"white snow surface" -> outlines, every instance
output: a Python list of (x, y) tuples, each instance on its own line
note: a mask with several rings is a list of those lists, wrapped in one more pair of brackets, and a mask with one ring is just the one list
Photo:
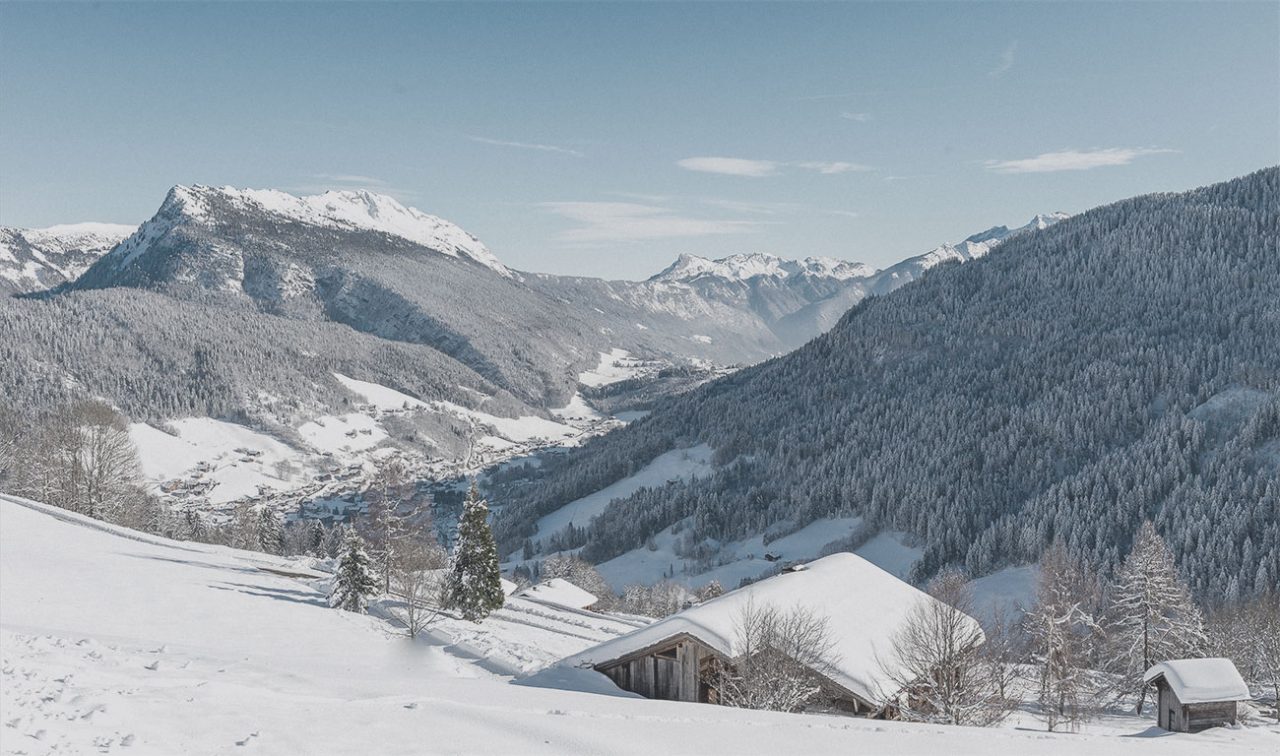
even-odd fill
[(892, 679), (905, 669), (893, 651), (891, 640), (917, 606), (937, 601), (931, 597), (854, 554), (845, 552), (821, 558), (794, 572), (787, 572), (730, 592), (571, 657), (566, 663), (580, 665), (611, 661), (685, 632), (731, 659), (742, 653), (741, 639), (735, 629), (748, 606), (763, 607), (772, 606), (785, 611), (795, 607), (811, 611), (830, 622), (833, 662), (829, 677), (868, 702), (880, 704), (897, 691)]
[(519, 682), (491, 671), (493, 651), (574, 653), (607, 636), (635, 627), (618, 618), (553, 608), (516, 598), (481, 624), (452, 621), (450, 646), (426, 637), (412, 643), (378, 618), (330, 610), (313, 581), (261, 570), (261, 566), (295, 570), (296, 564), (283, 558), (144, 535), (0, 494), (0, 752), (16, 754), (360, 754), (474, 753), (479, 754), (828, 753), (925, 754), (1127, 754), (1274, 753), (1277, 731), (1253, 727), (1165, 737), (1118, 737), (1151, 735), (1149, 720), (1126, 718), (1118, 724), (1089, 725), (1079, 734), (917, 725), (828, 716), (794, 715), (639, 699), (616, 690), (602, 675), (558, 666)]
[(623, 349), (615, 348), (608, 352), (600, 352), (600, 361), (596, 368), (580, 373), (578, 380), (580, 384), (591, 387), (597, 387), (611, 384), (635, 377), (644, 372), (641, 365), (636, 360), (632, 359), (630, 352)]
[[(178, 435), (173, 435), (143, 423), (135, 423), (129, 426), (130, 437), (137, 449), (143, 476), (154, 484), (194, 475), (198, 480), (212, 484), (207, 498), (212, 504), (225, 503), (256, 494), (259, 488), (289, 489), (305, 481), (303, 458), (299, 451), (267, 435), (237, 424), (208, 418), (184, 418), (166, 423)], [(280, 461), (294, 464), (294, 472), (283, 477), (276, 466)], [(202, 465), (205, 470), (195, 472)]]
[(1143, 679), (1145, 683), (1150, 683), (1158, 678), (1163, 677), (1182, 704), (1247, 700), (1251, 698), (1248, 688), (1232, 661), (1224, 658), (1172, 659), (1158, 663), (1145, 672)]
[(563, 578), (553, 578), (537, 584), (526, 589), (519, 594), (522, 597), (553, 605), (575, 609), (585, 609), (598, 602), (598, 597)]

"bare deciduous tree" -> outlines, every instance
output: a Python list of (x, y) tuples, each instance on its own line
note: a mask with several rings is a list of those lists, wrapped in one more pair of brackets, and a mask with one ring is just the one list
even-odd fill
[(775, 606), (749, 603), (743, 607), (735, 624), (735, 658), (719, 665), (714, 677), (719, 703), (735, 707), (794, 712), (801, 711), (819, 702), (823, 689), (821, 676), (829, 673), (837, 661), (828, 619), (800, 605), (786, 611)]
[(1050, 732), (1065, 724), (1074, 730), (1096, 710), (1098, 689), (1090, 666), (1101, 630), (1097, 617), (1097, 581), (1080, 563), (1069, 555), (1061, 544), (1054, 544), (1042, 557), (1036, 605), (1024, 615), (1024, 626), (1031, 642), (1032, 657), (1039, 675), (1038, 699)]
[(448, 563), (447, 554), (437, 543), (418, 541), (403, 541), (397, 545), (390, 566), (389, 595), (399, 603), (391, 609), (391, 613), (401, 621), (408, 637), (415, 638), (439, 618), (444, 601), (445, 581), (445, 568)]
[(1004, 695), (1002, 681), (982, 652), (985, 636), (977, 621), (972, 618), (973, 602), (967, 579), (958, 571), (946, 570), (930, 583), (929, 592), (937, 601), (922, 601), (913, 608), (906, 621), (892, 638), (892, 657), (882, 662), (896, 690), (886, 692), (896, 695), (896, 707), (904, 719), (952, 724), (986, 726), (994, 724), (1006, 716), (1014, 704)]

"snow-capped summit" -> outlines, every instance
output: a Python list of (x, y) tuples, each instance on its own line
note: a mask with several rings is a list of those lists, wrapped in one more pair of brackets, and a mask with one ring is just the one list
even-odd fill
[(993, 241), (997, 242), (1002, 241), (1013, 235), (1026, 231), (1037, 230), (1042, 230), (1071, 216), (1064, 212), (1054, 212), (1046, 214), (1037, 214), (1025, 225), (1011, 229), (1004, 225), (996, 226), (965, 238), (965, 242), (981, 243)]
[(791, 260), (764, 253), (737, 254), (717, 259), (711, 259), (689, 254), (681, 254), (673, 264), (650, 279), (654, 281), (679, 281), (686, 282), (706, 276), (712, 276), (733, 281), (743, 281), (762, 276), (785, 278), (796, 276), (809, 276), (842, 280), (869, 276), (875, 273), (875, 269), (861, 263), (826, 257), (810, 257), (803, 260)]
[(239, 189), (228, 186), (218, 188), (200, 185), (180, 186), (171, 189), (160, 214), (166, 216), (166, 208), (193, 219), (205, 219), (216, 202), (228, 202), (247, 209), (262, 211), (307, 224), (347, 229), (376, 231), (403, 238), (449, 256), (469, 258), (505, 275), (511, 272), (475, 237), (449, 221), (403, 205), (392, 197), (363, 190), (331, 190), (318, 195), (296, 196), (282, 191), (267, 189)]
[(0, 227), (0, 291), (12, 290), (20, 292), (39, 291), (73, 280), (135, 230), (134, 226), (104, 223), (79, 223), (58, 225), (40, 229), (27, 229)]

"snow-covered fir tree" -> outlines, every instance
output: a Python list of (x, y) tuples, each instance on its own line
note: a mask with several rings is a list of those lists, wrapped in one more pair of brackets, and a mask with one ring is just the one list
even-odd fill
[(451, 561), (447, 596), (448, 604), (465, 618), (477, 622), (504, 604), (505, 596), (502, 587), (496, 546), (488, 521), (489, 510), (486, 501), (480, 497), (474, 481), (464, 502), (458, 527), (457, 538)]
[(348, 529), (329, 600), (331, 606), (346, 611), (362, 613), (366, 610), (369, 596), (376, 593), (379, 583), (378, 579), (372, 568), (371, 561), (362, 539), (354, 530)]
[(1107, 619), (1109, 661), (1121, 679), (1121, 693), (1137, 695), (1136, 712), (1142, 714), (1147, 691), (1142, 679), (1144, 672), (1159, 661), (1201, 655), (1206, 645), (1203, 617), (1191, 598), (1186, 585), (1181, 581), (1171, 552), (1149, 520), (1139, 530), (1132, 549), (1117, 573)]
[(203, 515), (193, 507), (189, 507), (184, 510), (183, 517), (183, 529), (184, 537), (188, 540), (199, 542), (207, 542), (210, 537), (210, 529)]
[(265, 553), (278, 554), (282, 552), (284, 540), (283, 525), (279, 516), (270, 508), (264, 505), (259, 508), (258, 515), (257, 538), (258, 542), (257, 549)]

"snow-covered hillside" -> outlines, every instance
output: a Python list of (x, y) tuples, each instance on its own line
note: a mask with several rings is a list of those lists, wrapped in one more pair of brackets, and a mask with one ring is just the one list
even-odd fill
[(136, 230), (133, 226), (103, 223), (76, 223), (37, 229), (25, 229), (0, 227), (0, 294), (7, 292), (21, 293), (44, 290), (75, 279), (97, 260)]
[(596, 673), (556, 667), (519, 680), (505, 673), (499, 654), (512, 647), (543, 649), (543, 657), (574, 653), (607, 636), (611, 619), (538, 605), (512, 603), (506, 616), (467, 626), (471, 637), (407, 640), (378, 618), (328, 609), (311, 571), (277, 557), (148, 536), (0, 495), (0, 709), (0, 750), (7, 754), (98, 753), (159, 754), (261, 753), (266, 754), (569, 753), (782, 753), (985, 754), (995, 750), (1021, 754), (1136, 754), (1271, 753), (1280, 734), (1273, 728), (1217, 729), (1196, 735), (1163, 736), (1143, 719), (1113, 718), (1077, 734), (917, 725), (830, 716), (781, 714), (641, 699), (622, 693)]

